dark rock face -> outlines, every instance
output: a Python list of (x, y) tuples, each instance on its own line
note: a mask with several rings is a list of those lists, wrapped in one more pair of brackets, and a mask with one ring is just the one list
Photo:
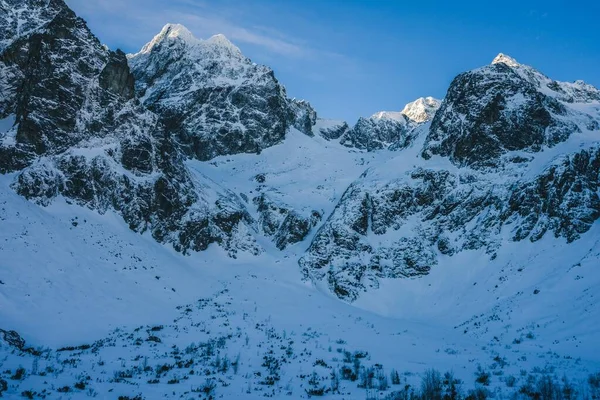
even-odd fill
[[(109, 54), (98, 46), (90, 48), (91, 53), (80, 53), (81, 47), (98, 41), (89, 33), (84, 22), (77, 17), (64, 5), (57, 14), (40, 29), (27, 36), (15, 39), (0, 55), (0, 70), (7, 70), (15, 79), (4, 93), (3, 109), (0, 113), (4, 115), (15, 114), (18, 127), (16, 134), (16, 146), (12, 149), (3, 148), (2, 153), (18, 158), (3, 159), (2, 170), (10, 170), (11, 166), (25, 166), (34, 156), (49, 153), (58, 153), (90, 136), (85, 130), (93, 127), (76, 126), (78, 116), (84, 107), (87, 95), (83, 90), (83, 82), (88, 83), (97, 76)], [(73, 68), (58, 69), (55, 65), (72, 63)], [(91, 115), (89, 120), (79, 122), (93, 124), (96, 116)], [(104, 93), (98, 93), (100, 98), (104, 97)]]
[(283, 88), (276, 79), (271, 69), (254, 64), (223, 36), (218, 35), (206, 40), (195, 39), (187, 29), (179, 25), (168, 25), (137, 54), (130, 56), (130, 64), (136, 80), (137, 90), (145, 105), (158, 114), (167, 129), (175, 134), (182, 149), (187, 156), (203, 160), (209, 160), (219, 155), (243, 153), (258, 153), (265, 148), (281, 142), (289, 128), (297, 122), (302, 130), (308, 129), (310, 114), (307, 121), (296, 121), (296, 116)]
[(355, 300), (365, 289), (378, 287), (377, 278), (411, 277), (427, 274), (437, 263), (437, 252), (448, 255), (464, 250), (484, 249), (492, 258), (500, 243), (499, 235), (504, 230), (511, 232), (511, 239), (517, 241), (528, 239), (532, 242), (539, 241), (548, 231), (571, 242), (587, 231), (600, 216), (599, 180), (600, 168), (600, 148), (597, 147), (561, 157), (534, 179), (518, 179), (499, 184), (497, 174), (483, 175), (466, 170), (457, 175), (448, 171), (418, 168), (399, 180), (373, 184), (368, 175), (353, 184), (343, 196), (336, 209), (317, 233), (306, 254), (300, 261), (300, 265), (307, 277), (316, 280), (327, 280), (332, 291), (347, 300)]
[(253, 202), (256, 206), (260, 216), (258, 223), (263, 234), (272, 238), (278, 249), (283, 250), (288, 246), (303, 241), (311, 231), (322, 219), (322, 213), (313, 209), (308, 215), (303, 215), (299, 212), (286, 205), (281, 204), (273, 200), (263, 192), (262, 194), (254, 198)]
[(345, 121), (343, 121), (333, 124), (329, 124), (325, 127), (321, 127), (318, 134), (327, 140), (336, 140), (343, 136), (346, 132), (350, 129), (348, 125)]
[[(19, 171), (12, 187), (21, 195), (42, 205), (49, 205), (59, 194), (68, 201), (103, 213), (113, 211), (119, 213), (132, 229), (139, 232), (149, 231), (157, 241), (171, 244), (176, 250), (184, 252), (205, 250), (210, 243), (218, 243), (233, 257), (239, 250), (257, 254), (260, 250), (250, 233), (254, 223), (237, 196), (214, 185), (197, 186), (183, 163), (184, 159), (170, 132), (134, 96), (134, 81), (124, 53), (106, 50), (89, 31), (85, 23), (61, 2), (54, 1), (55, 13), (50, 20), (25, 35), (15, 38), (0, 54), (0, 68), (10, 79), (3, 79), (0, 118), (15, 115), (15, 137), (0, 137), (0, 168), (2, 172)], [(32, 7), (46, 7), (46, 2), (26, 2)], [(37, 9), (31, 15), (46, 15)], [(209, 203), (206, 198), (216, 199)]]
[(130, 71), (127, 62), (125, 54), (118, 49), (115, 53), (111, 53), (109, 60), (99, 76), (99, 81), (100, 87), (122, 97), (123, 99), (128, 100), (133, 98), (135, 93), (135, 83), (133, 75)]
[(340, 140), (340, 143), (348, 147), (356, 148), (361, 150), (372, 151), (387, 148), (391, 145), (401, 141), (404, 145), (408, 140), (411, 127), (405, 118), (397, 120), (391, 119), (362, 118), (361, 117), (353, 128), (346, 132)]
[[(316, 234), (306, 254), (300, 259), (299, 264), (307, 278), (328, 283), (330, 290), (345, 300), (353, 301), (365, 290), (378, 287), (380, 278), (407, 278), (426, 274), (438, 263), (438, 253), (450, 256), (464, 250), (483, 250), (493, 259), (507, 232), (511, 240), (536, 242), (549, 233), (568, 242), (576, 240), (600, 218), (600, 146), (587, 138), (600, 132), (600, 111), (594, 104), (598, 91), (580, 82), (572, 84), (551, 81), (535, 70), (506, 59), (492, 66), (461, 75), (455, 80), (442, 107), (436, 114), (430, 128), (425, 125), (414, 135), (428, 134), (424, 149), (408, 149), (396, 159), (423, 154), (425, 159), (413, 158), (420, 166), (400, 170), (396, 176), (390, 173), (398, 168), (393, 160), (367, 172), (349, 187), (334, 211)], [(439, 157), (433, 164), (427, 158), (435, 153), (465, 167), (445, 169)], [(586, 129), (591, 132), (581, 136), (581, 144), (575, 146), (560, 142)], [(547, 146), (563, 146), (566, 154), (556, 151), (552, 157), (535, 152)], [(548, 91), (547, 84), (555, 88)]]
[(278, 249), (283, 250), (289, 245), (303, 241), (314, 227), (321, 221), (322, 217), (321, 213), (313, 209), (309, 216), (303, 216), (294, 211), (289, 212), (276, 233), (274, 239), (276, 245)]
[[(423, 155), (426, 158), (436, 155), (449, 157), (454, 164), (480, 167), (491, 167), (498, 166), (500, 157), (510, 151), (538, 152), (545, 147), (551, 147), (565, 140), (573, 133), (580, 131), (580, 127), (567, 117), (577, 114), (576, 110), (568, 110), (560, 99), (566, 97), (559, 92), (571, 91), (575, 85), (561, 84), (551, 80), (529, 67), (518, 64), (513, 60), (501, 59), (493, 64), (479, 69), (461, 74), (453, 80), (443, 104), (433, 120)], [(548, 90), (548, 85), (556, 88), (555, 93)]]
[(431, 97), (420, 98), (406, 105), (402, 111), (398, 112), (380, 112), (368, 118), (360, 118), (354, 127), (344, 133), (339, 142), (348, 147), (356, 148), (361, 150), (372, 151), (383, 149), (400, 150), (407, 147), (411, 143), (414, 138), (414, 130), (418, 127), (431, 120), (440, 106), (440, 101)]
[[(0, 5), (0, 53), (17, 38), (27, 35), (41, 27), (53, 19), (55, 15), (65, 8), (64, 0), (4, 0)], [(27, 19), (22, 17), (27, 15)]]
[(598, 189), (600, 188), (600, 146), (569, 155), (561, 157), (552, 165), (533, 181), (520, 184), (511, 195), (508, 201), (509, 210), (507, 219), (519, 219), (521, 223), (513, 231), (513, 240), (520, 240), (529, 237), (531, 241), (540, 240), (548, 230), (558, 236), (565, 236), (568, 242), (578, 239), (580, 235), (588, 231), (593, 223), (600, 217), (600, 201)]
[[(21, 352), (28, 353), (34, 356), (38, 356), (42, 353), (30, 347), (26, 347), (26, 342), (19, 334), (19, 333), (13, 330), (8, 330), (0, 329), (1, 340), (3, 340), (8, 346), (13, 347)], [(4, 388), (1, 381), (0, 384), (0, 396), (2, 391), (7, 389), (4, 384)]]
[(317, 114), (313, 107), (308, 102), (304, 100), (300, 100), (292, 99), (291, 102), (292, 110), (295, 117), (293, 125), (297, 129), (305, 134), (309, 136), (314, 136), (313, 127), (316, 123), (317, 119)]

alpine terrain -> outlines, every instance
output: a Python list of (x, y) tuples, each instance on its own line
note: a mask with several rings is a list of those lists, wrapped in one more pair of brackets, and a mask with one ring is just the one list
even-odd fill
[(600, 90), (582, 81), (558, 82), (502, 53), (488, 65), (460, 74), (452, 81), (443, 100), (423, 96), (398, 111), (383, 111), (352, 123), (321, 118), (308, 101), (290, 98), (270, 67), (255, 64), (222, 34), (199, 40), (184, 25), (168, 24), (135, 55), (104, 46), (63, 0), (0, 0), (0, 397), (63, 399), (94, 397), (112, 399), (196, 398), (211, 399), (307, 398), (323, 396), (334, 399), (600, 399)]

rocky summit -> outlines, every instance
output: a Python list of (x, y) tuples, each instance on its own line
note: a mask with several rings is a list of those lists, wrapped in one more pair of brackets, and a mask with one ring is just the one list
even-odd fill
[(309, 134), (315, 119), (306, 114), (306, 106), (288, 99), (284, 88), (278, 81), (270, 68), (253, 63), (223, 35), (216, 35), (206, 40), (196, 39), (184, 26), (169, 23), (140, 52), (128, 56), (136, 82), (136, 91), (144, 105), (157, 114), (164, 125), (177, 139), (179, 146), (186, 155), (204, 161), (220, 155), (243, 153), (259, 153), (264, 149), (284, 140), (287, 131), (298, 121), (299, 128)]

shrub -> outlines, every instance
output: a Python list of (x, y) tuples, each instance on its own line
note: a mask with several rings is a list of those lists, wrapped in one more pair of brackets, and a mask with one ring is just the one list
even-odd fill
[(564, 400), (575, 400), (577, 397), (577, 391), (574, 386), (570, 383), (566, 377), (565, 375), (562, 380), (563, 381), (562, 394)]
[(207, 379), (203, 385), (199, 388), (199, 391), (203, 393), (208, 397), (214, 396), (213, 395), (216, 388), (216, 384), (213, 379), (212, 381), (211, 379)]
[(508, 376), (506, 376), (505, 381), (506, 386), (510, 388), (514, 387), (516, 383), (516, 379), (514, 376), (510, 375)]
[(390, 374), (390, 378), (392, 385), (399, 385), (400, 383), (400, 378), (399, 373), (395, 370), (393, 369)]
[(26, 390), (21, 393), (21, 396), (28, 399), (34, 399), (34, 397), (35, 393), (30, 390)]
[(537, 387), (537, 391), (540, 395), (542, 400), (553, 400), (558, 398), (561, 394), (561, 389), (559, 385), (549, 376), (543, 376), (538, 382)]
[(17, 380), (19, 381), (25, 378), (25, 375), (26, 371), (23, 367), (19, 367), (11, 377), (12, 380)]
[(335, 370), (332, 370), (331, 374), (331, 378), (330, 387), (332, 393), (339, 393), (339, 377)]
[(421, 386), (421, 395), (423, 399), (432, 400), (442, 400), (442, 389), (443, 391), (441, 375), (437, 370), (431, 369), (427, 369), (422, 377)]
[(238, 352), (238, 355), (236, 357), (235, 362), (234, 360), (231, 364), (231, 366), (233, 370), (234, 374), (237, 374), (238, 372), (240, 361), (240, 355)]
[(325, 393), (325, 387), (321, 384), (321, 380), (316, 372), (313, 372), (308, 382), (308, 383), (310, 387), (307, 389), (305, 389), (306, 393), (310, 396), (323, 396)]
[(384, 391), (388, 389), (389, 385), (387, 377), (384, 372), (381, 368), (377, 370), (377, 374), (378, 388), (380, 391)]
[(590, 387), (591, 395), (593, 399), (599, 399), (600, 397), (600, 372), (598, 372), (594, 374), (590, 374), (588, 378), (588, 383)]
[(483, 385), (484, 386), (489, 386), (490, 382), (490, 374), (482, 369), (480, 365), (477, 371), (475, 375), (476, 375), (476, 382)]
[(360, 371), (360, 382), (358, 385), (359, 388), (371, 389), (375, 387), (374, 384), (375, 372), (373, 368), (362, 368)]
[(483, 388), (476, 388), (478, 389), (471, 390), (465, 398), (465, 400), (486, 400), (489, 396), (489, 392), (487, 389)]
[(340, 373), (341, 379), (345, 380), (356, 381), (358, 376), (354, 373), (353, 369), (347, 366), (342, 366), (340, 370)]
[(160, 338), (154, 335), (150, 335), (146, 340), (147, 342), (151, 342), (160, 343), (162, 342)]
[(321, 366), (327, 368), (328, 366), (326, 362), (322, 359), (318, 359), (314, 362), (313, 366)]
[(461, 398), (461, 391), (460, 386), (462, 382), (458, 379), (455, 378), (452, 372), (445, 372), (444, 376), (442, 384), (443, 384), (443, 400), (457, 400)]

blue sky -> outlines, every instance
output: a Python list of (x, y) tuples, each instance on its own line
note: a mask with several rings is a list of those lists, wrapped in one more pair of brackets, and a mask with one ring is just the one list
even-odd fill
[(453, 77), (461, 72), (488, 64), (500, 51), (535, 67), (554, 79), (570, 81), (581, 79), (600, 88), (600, 2), (588, 0), (570, 1), (459, 1), (308, 0), (65, 0), (73, 9), (86, 20), (96, 35), (111, 48), (134, 53), (147, 42), (167, 23), (183, 23), (200, 39), (222, 32), (253, 61), (271, 66), (291, 96), (310, 100), (320, 116), (354, 121), (360, 116), (367, 116), (381, 110), (399, 110), (406, 103), (422, 96), (443, 97)]

